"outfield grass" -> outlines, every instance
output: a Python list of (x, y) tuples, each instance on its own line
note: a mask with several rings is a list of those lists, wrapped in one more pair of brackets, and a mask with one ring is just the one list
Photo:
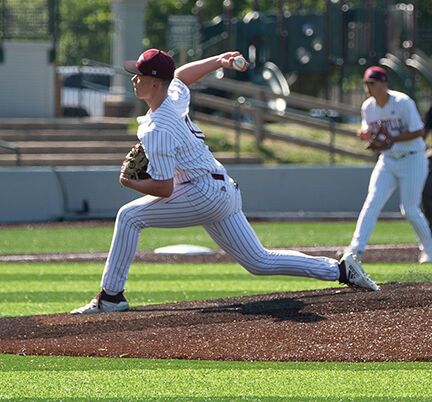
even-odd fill
[[(138, 263), (132, 265), (126, 287), (126, 295), (131, 305), (157, 304), (178, 301), (208, 299), (309, 289), (318, 289), (340, 286), (335, 282), (328, 282), (307, 278), (280, 276), (253, 276), (237, 264), (150, 264)], [(69, 311), (89, 301), (98, 292), (103, 263), (48, 263), (22, 264), (0, 263), (0, 282), (1, 316), (11, 316), (41, 314), (49, 314)], [(394, 281), (404, 282), (417, 281), (432, 281), (432, 264), (418, 264), (376, 263), (378, 264), (363, 264), (368, 273), (379, 283)]]
[[(432, 399), (432, 377), (431, 366), (426, 363), (383, 363), (379, 364), (321, 363), (231, 362), (161, 360), (52, 357), (25, 357), (8, 355), (0, 358), (0, 398), (40, 399), (66, 400), (70, 398), (94, 400), (131, 400), (151, 398), (169, 400), (245, 400), (273, 401), (289, 398), (293, 400), (325, 400), (329, 401), (344, 400), (408, 400), (425, 401)], [(14, 392), (10, 384), (14, 384)]]
[[(113, 224), (103, 226), (87, 227), (55, 227), (47, 229), (33, 226), (18, 228), (10, 228), (3, 226), (0, 230), (0, 254), (73, 252), (86, 251), (104, 251), (109, 249), (113, 230)], [(303, 246), (346, 245), (350, 243), (355, 226), (355, 221), (341, 222), (295, 222), (273, 223), (256, 223), (252, 224), (263, 244), (267, 247), (288, 247)], [(153, 228), (142, 230), (139, 246), (140, 249), (154, 249), (158, 247), (175, 244), (194, 244), (213, 248), (217, 246), (202, 227), (193, 227), (178, 229), (161, 229)], [(379, 221), (372, 234), (369, 244), (415, 243), (416, 239), (413, 231), (408, 222), (404, 220)]]
[[(313, 400), (407, 400), (425, 401), (432, 399), (432, 363), (317, 363), (229, 362), (167, 360), (80, 358), (0, 355), (0, 398), (15, 400), (201, 400)], [(132, 264), (127, 289), (127, 296), (132, 306), (138, 305), (309, 289), (339, 286), (335, 283), (295, 277), (254, 277), (236, 264), (140, 264)], [(0, 295), (1, 299), (0, 316), (47, 314), (67, 311), (89, 301), (98, 290), (103, 264), (90, 263), (36, 264), (22, 264), (2, 263), (0, 267)], [(84, 251), (94, 249), (94, 232), (103, 229), (105, 234), (100, 235), (101, 251), (109, 246), (112, 227), (102, 228), (32, 229), (30, 236), (20, 229), (0, 230), (0, 242), (3, 252), (11, 252), (5, 245), (15, 245), (19, 240), (27, 243), (15, 249), (29, 252), (28, 243), (32, 243), (35, 251), (47, 252), (50, 240), (56, 243), (57, 251)], [(330, 232), (336, 237), (349, 229), (348, 238), (355, 223), (305, 223), (277, 225), (260, 224), (254, 225), (266, 245), (278, 246), (278, 236), (288, 236), (302, 245), (329, 244)], [(365, 269), (379, 283), (393, 281), (432, 281), (432, 264), (377, 264), (365, 264)], [(166, 244), (183, 243), (202, 244), (196, 228), (184, 231), (154, 230), (145, 245), (153, 241), (153, 247)], [(413, 242), (411, 230), (404, 221), (378, 223), (373, 240), (380, 243), (388, 236)], [(167, 232), (174, 241), (167, 241)], [(202, 241), (208, 236), (202, 231)]]

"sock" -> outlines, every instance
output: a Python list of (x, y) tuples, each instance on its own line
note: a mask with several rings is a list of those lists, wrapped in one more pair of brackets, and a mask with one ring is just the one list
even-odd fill
[(114, 295), (110, 295), (104, 290), (102, 290), (100, 298), (103, 300), (108, 301), (114, 303), (118, 303), (126, 300), (123, 294), (123, 290), (122, 292), (119, 292)]
[(348, 283), (347, 276), (346, 277), (346, 272), (345, 261), (341, 261), (338, 265), (339, 269), (339, 274), (340, 272), (339, 278), (339, 282), (342, 283)]

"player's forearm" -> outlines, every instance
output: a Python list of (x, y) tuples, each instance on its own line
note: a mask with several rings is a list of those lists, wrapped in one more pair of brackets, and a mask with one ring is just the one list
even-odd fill
[(206, 75), (220, 68), (237, 69), (240, 71), (246, 71), (249, 65), (249, 64), (246, 60), (242, 60), (242, 67), (236, 66), (233, 65), (234, 60), (237, 56), (241, 56), (239, 51), (235, 51), (231, 52), (227, 52), (211, 57), (186, 64), (175, 70), (175, 77), (179, 79), (187, 85), (190, 85), (202, 78)]
[(123, 175), (121, 175), (119, 180), (122, 185), (131, 189), (144, 194), (149, 195), (160, 197), (170, 197), (173, 191), (173, 179), (163, 180), (156, 180), (149, 178), (150, 179), (138, 180), (132, 179)]
[(206, 75), (216, 70), (222, 66), (222, 64), (219, 56), (214, 56), (208, 58), (192, 62), (184, 65), (176, 69), (175, 73), (175, 77), (179, 79), (186, 85), (190, 85), (197, 81)]
[(414, 139), (418, 137), (423, 137), (423, 128), (422, 130), (418, 130), (413, 132), (405, 131), (396, 136), (393, 136), (393, 141), (396, 142), (400, 142), (409, 141)]

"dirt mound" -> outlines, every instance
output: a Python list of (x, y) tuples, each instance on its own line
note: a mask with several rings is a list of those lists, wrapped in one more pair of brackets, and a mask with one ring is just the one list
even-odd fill
[(66, 314), (0, 318), (0, 353), (50, 355), (194, 359), (224, 360), (293, 361), (432, 361), (432, 283), (391, 283), (382, 285), (379, 292), (366, 292), (343, 288), (281, 293), (231, 298), (134, 307), (127, 312), (78, 316)]

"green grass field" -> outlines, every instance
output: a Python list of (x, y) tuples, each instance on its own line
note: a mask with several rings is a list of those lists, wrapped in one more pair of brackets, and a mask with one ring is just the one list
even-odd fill
[(114, 401), (139, 400), (189, 401), (202, 400), (219, 400), (229, 401), (238, 400), (269, 401), (283, 400), (308, 401), (372, 400), (385, 401), (427, 401), (432, 398), (431, 383), (431, 365), (426, 363), (372, 363), (368, 364), (338, 363), (312, 363), (232, 362), (125, 359), (69, 358), (5, 356), (0, 360), (0, 398), (20, 400), (110, 400)]
[[(0, 254), (66, 252), (91, 251), (101, 251), (108, 250), (110, 245), (113, 231), (113, 223), (104, 226), (86, 227), (55, 227), (48, 229), (34, 226), (15, 228), (9, 228), (5, 225), (0, 231)], [(256, 223), (252, 224), (263, 244), (268, 247), (282, 247), (336, 245), (348, 245), (356, 225), (354, 221), (343, 222), (297, 222), (269, 223)], [(139, 245), (139, 249), (152, 249), (163, 246), (175, 244), (194, 244), (213, 248), (217, 246), (201, 226), (181, 229), (162, 229), (152, 228), (143, 230)], [(413, 231), (407, 221), (403, 220), (395, 221), (378, 221), (370, 240), (370, 244), (415, 243), (416, 239)]]
[[(271, 400), (381, 400), (385, 401), (432, 400), (432, 363), (316, 363), (234, 362), (91, 358), (0, 355), (0, 398), (6, 400)], [(254, 277), (236, 264), (140, 264), (132, 265), (127, 286), (127, 296), (132, 306), (138, 305), (276, 292), (333, 287), (337, 284), (304, 278), (284, 277)], [(36, 264), (22, 264), (2, 263), (0, 267), (1, 316), (48, 314), (67, 311), (89, 301), (98, 290), (103, 264), (90, 263)], [(112, 226), (94, 228), (0, 229), (0, 244), (2, 253), (38, 251), (74, 251), (107, 250), (111, 239)], [(354, 223), (288, 223), (284, 224), (254, 224), (265, 246), (329, 244), (343, 232), (350, 238)], [(402, 281), (432, 281), (432, 264), (376, 264), (365, 264), (365, 269), (377, 282)], [(140, 247), (145, 248), (177, 243), (209, 244), (205, 233), (193, 227), (192, 230), (161, 231), (153, 230), (150, 236), (144, 236)], [(391, 222), (380, 222), (374, 232), (373, 242), (380, 243), (388, 237), (407, 243), (415, 241), (410, 228), (403, 221)]]
[[(237, 264), (152, 264), (136, 263), (131, 267), (125, 293), (131, 306), (164, 303), (191, 300), (198, 300), (309, 289), (318, 289), (340, 286), (335, 282), (320, 281), (309, 278), (278, 276), (253, 276)], [(13, 316), (67, 312), (90, 300), (98, 291), (103, 264), (99, 263), (22, 263), (2, 263), (0, 267), (0, 278), (1, 316)], [(421, 281), (432, 281), (432, 264), (400, 264), (394, 263), (376, 264), (365, 264), (365, 269), (379, 283), (394, 281), (404, 282)]]

